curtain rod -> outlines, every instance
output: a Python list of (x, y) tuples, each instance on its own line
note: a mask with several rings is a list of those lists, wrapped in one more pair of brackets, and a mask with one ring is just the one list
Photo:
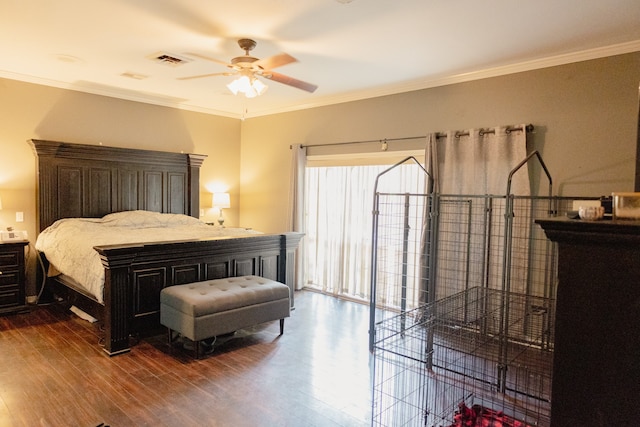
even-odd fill
[[(417, 139), (422, 139), (428, 137), (425, 135), (420, 136), (416, 136), (397, 138), (388, 138), (372, 140), (366, 140), (334, 143), (301, 145), (300, 148), (346, 145), (369, 143), (385, 143), (393, 141), (399, 141)], [(533, 124), (524, 125), (524, 130), (522, 126), (508, 127), (506, 129), (506, 133), (525, 130), (527, 132), (533, 132), (534, 128)], [(495, 129), (480, 129), (480, 135), (495, 133)], [(470, 132), (455, 131), (455, 137), (457, 138), (461, 136), (468, 136)], [(434, 135), (438, 138), (447, 137), (446, 133), (438, 132)], [(294, 146), (290, 145), (290, 150)]]
[[(507, 127), (505, 131), (507, 134), (514, 131), (525, 131), (529, 133), (533, 132), (535, 125), (529, 124), (524, 126), (523, 130), (523, 126)], [(485, 129), (481, 128), (479, 131), (479, 135), (482, 136), (485, 134), (495, 134), (495, 129)], [(468, 131), (463, 132), (459, 131), (456, 131), (454, 137), (458, 138), (462, 136), (470, 136)], [(439, 132), (435, 134), (437, 138), (442, 138), (447, 136), (447, 134)]]
[[(390, 138), (371, 140), (354, 141), (323, 144), (319, 144), (301, 145), (301, 148), (312, 147), (344, 145), (358, 144), (367, 143), (382, 143), (394, 141), (410, 140), (415, 139), (421, 139), (426, 138), (426, 134), (422, 136), (417, 136), (397, 138)], [(289, 146), (292, 148), (292, 145)]]

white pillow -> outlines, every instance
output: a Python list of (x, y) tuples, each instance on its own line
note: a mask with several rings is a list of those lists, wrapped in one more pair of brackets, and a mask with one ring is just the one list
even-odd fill
[(183, 225), (196, 224), (201, 222), (199, 219), (185, 215), (179, 214), (166, 214), (155, 212), (140, 210), (126, 211), (108, 214), (103, 217), (101, 221), (106, 226), (140, 228), (169, 227), (177, 225)]

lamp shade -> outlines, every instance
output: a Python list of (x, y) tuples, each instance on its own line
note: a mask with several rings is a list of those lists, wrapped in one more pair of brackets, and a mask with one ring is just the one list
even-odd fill
[(243, 73), (242, 75), (227, 85), (227, 86), (235, 96), (239, 93), (243, 94), (248, 98), (253, 98), (260, 95), (264, 93), (268, 87), (262, 82), (250, 74)]
[(213, 193), (212, 206), (215, 208), (230, 208), (230, 194), (228, 193)]
[(2, 210), (2, 201), (0, 197), (0, 210)]

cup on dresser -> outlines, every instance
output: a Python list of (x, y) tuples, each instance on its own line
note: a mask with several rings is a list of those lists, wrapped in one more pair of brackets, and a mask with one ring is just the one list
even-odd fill
[(604, 214), (605, 208), (601, 206), (590, 206), (584, 207), (580, 206), (578, 211), (580, 219), (587, 220), (598, 220), (603, 218)]

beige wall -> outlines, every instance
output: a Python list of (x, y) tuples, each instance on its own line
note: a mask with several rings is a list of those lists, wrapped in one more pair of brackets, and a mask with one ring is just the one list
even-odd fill
[(638, 115), (638, 94), (640, 79), (640, 53), (629, 54), (395, 95), (319, 108), (248, 119), (242, 125), (241, 150), (241, 224), (265, 231), (283, 231), (286, 227), (290, 163), (290, 144), (318, 144), (424, 135), (429, 132), (524, 123), (533, 123), (537, 129), (531, 137), (531, 148), (539, 150), (553, 177), (555, 194), (566, 196), (606, 195), (614, 191), (633, 191), (634, 186)]
[[(243, 121), (9, 80), (0, 79), (0, 194), (4, 208), (0, 213), (0, 227), (12, 226), (28, 231), (33, 241), (35, 237), (35, 158), (27, 140), (34, 138), (80, 143), (199, 153), (209, 155), (202, 167), (202, 208), (210, 206), (208, 195), (213, 190), (228, 190), (231, 194), (232, 208), (224, 211), (229, 225), (240, 225), (268, 232), (286, 231), (290, 162), (290, 143), (317, 144), (423, 135), (429, 132), (531, 122), (537, 127), (531, 145), (540, 150), (555, 180), (556, 193), (563, 195), (599, 195), (617, 191), (632, 191), (634, 182), (640, 72), (640, 53), (625, 55), (396, 95), (250, 119)], [(25, 223), (17, 224), (14, 218), (17, 211), (24, 211)]]
[[(203, 207), (211, 206), (209, 192), (216, 189), (228, 191), (232, 194), (232, 208), (224, 211), (229, 224), (238, 224), (240, 148), (239, 144), (240, 126), (239, 120), (134, 102), (9, 80), (0, 79), (0, 192), (3, 208), (0, 212), (0, 227), (12, 226), (17, 229), (27, 229), (31, 242), (35, 242), (36, 193), (35, 157), (31, 146), (26, 142), (30, 139), (40, 139), (89, 144), (103, 144), (109, 146), (198, 153), (208, 155), (201, 169), (201, 191)], [(35, 258), (31, 255), (28, 294), (33, 294)], [(15, 212), (24, 212), (24, 223), (16, 223)]]

